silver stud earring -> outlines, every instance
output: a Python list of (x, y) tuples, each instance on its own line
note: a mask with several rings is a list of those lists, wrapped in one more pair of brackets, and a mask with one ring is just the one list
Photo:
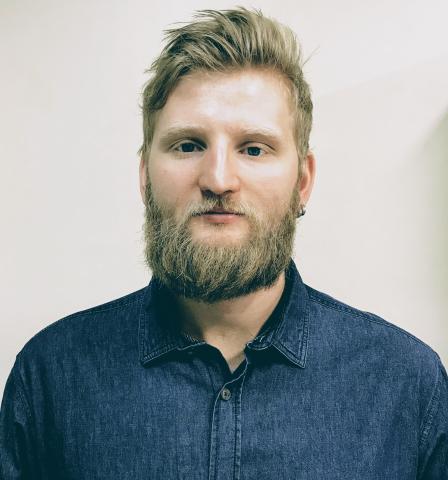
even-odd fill
[(301, 204), (300, 207), (297, 217), (298, 218), (304, 215), (305, 215), (306, 211), (306, 209), (305, 205)]

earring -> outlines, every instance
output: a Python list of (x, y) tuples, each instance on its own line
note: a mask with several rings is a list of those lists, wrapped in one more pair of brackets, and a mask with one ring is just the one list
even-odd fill
[(301, 217), (301, 216), (305, 215), (306, 211), (306, 209), (305, 205), (300, 204), (300, 209), (298, 213), (297, 218)]

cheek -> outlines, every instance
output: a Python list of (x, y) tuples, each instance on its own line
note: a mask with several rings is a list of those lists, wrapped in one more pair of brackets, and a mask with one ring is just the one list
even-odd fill
[(153, 195), (156, 201), (168, 207), (173, 208), (186, 199), (189, 189), (191, 189), (191, 179), (189, 175), (181, 169), (177, 168), (170, 168), (169, 164), (159, 164), (154, 162), (152, 165), (150, 163), (148, 170), (149, 180), (151, 184)]
[(249, 189), (256, 189), (256, 196), (260, 198), (266, 211), (282, 209), (289, 204), (290, 199), (297, 182), (298, 172), (298, 165), (277, 163), (277, 164), (267, 165), (252, 171), (247, 183)]
[(290, 152), (288, 148), (286, 152), (278, 156), (267, 157), (266, 159), (260, 159), (259, 163), (255, 162), (247, 164), (245, 173), (251, 175), (263, 183), (271, 181), (284, 185), (293, 185), (297, 179), (298, 173), (298, 160), (294, 152)]

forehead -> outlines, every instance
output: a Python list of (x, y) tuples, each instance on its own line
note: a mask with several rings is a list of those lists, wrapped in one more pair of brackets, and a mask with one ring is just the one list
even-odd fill
[(247, 128), (262, 128), (277, 131), (281, 136), (293, 137), (294, 115), (295, 110), (287, 80), (280, 73), (270, 70), (258, 68), (251, 68), (221, 72), (196, 71), (181, 78), (177, 85), (171, 93), (164, 107), (159, 112), (154, 133), (157, 138), (157, 133), (165, 129), (186, 124), (198, 124), (202, 127), (232, 131), (242, 127)]

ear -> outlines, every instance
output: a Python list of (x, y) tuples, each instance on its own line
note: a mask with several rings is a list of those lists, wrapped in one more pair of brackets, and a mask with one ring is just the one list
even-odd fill
[(147, 167), (144, 155), (143, 153), (140, 160), (139, 170), (139, 174), (140, 192), (143, 203), (146, 204), (146, 195), (147, 173)]
[(314, 182), (316, 171), (316, 161), (314, 155), (311, 151), (308, 151), (303, 163), (302, 170), (302, 174), (301, 179), (299, 185), (300, 201), (302, 205), (306, 205), (311, 195), (312, 190)]

